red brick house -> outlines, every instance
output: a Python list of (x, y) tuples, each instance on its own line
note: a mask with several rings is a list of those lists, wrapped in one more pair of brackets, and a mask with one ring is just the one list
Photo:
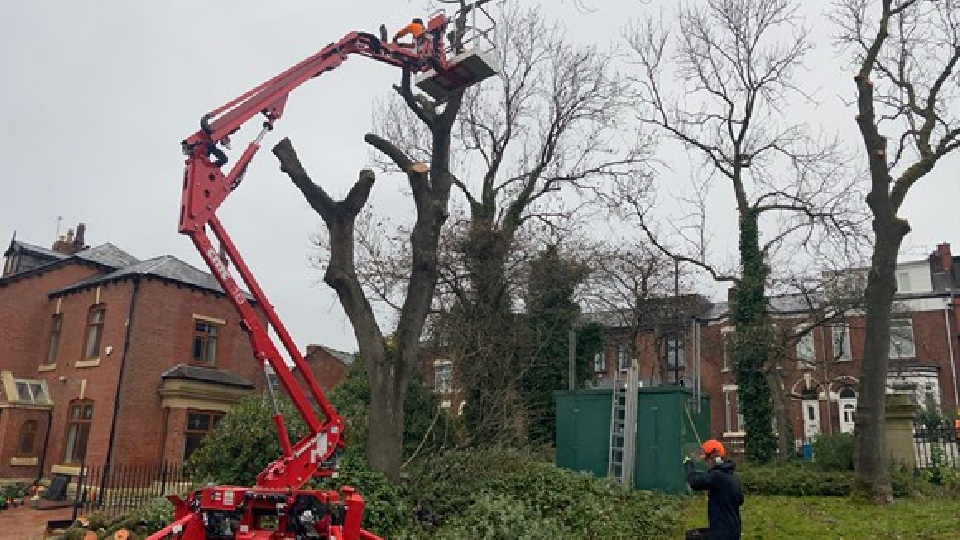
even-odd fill
[(13, 239), (7, 249), (0, 284), (0, 479), (31, 478), (58, 472), (76, 474), (80, 463), (156, 463), (162, 460), (180, 461), (189, 454), (232, 404), (263, 387), (263, 377), (235, 311), (212, 276), (170, 255), (141, 260), (109, 243), (93, 247), (85, 246), (82, 223), (75, 237), (71, 231), (49, 250)]
[[(892, 319), (889, 385), (901, 380), (917, 385), (916, 401), (923, 406), (932, 401), (950, 416), (959, 409), (957, 368), (960, 360), (960, 259), (951, 255), (949, 244), (943, 243), (928, 259), (897, 264), (898, 289)], [(820, 434), (852, 431), (863, 351), (865, 322), (862, 311), (854, 310), (825, 324), (816, 325), (802, 337), (789, 342), (787, 352), (778, 368), (789, 403), (788, 409), (794, 436), (805, 440)], [(696, 387), (711, 397), (712, 437), (738, 439), (743, 437), (737, 390), (729, 344), (734, 336), (727, 303), (688, 302), (675, 340), (669, 332), (656, 340), (650, 325), (642, 326), (634, 347), (643, 385), (680, 384)], [(627, 367), (631, 351), (632, 329), (616, 323), (607, 323), (605, 353), (595, 359), (595, 386), (608, 386), (618, 371)], [(776, 330), (794, 334), (811, 323), (809, 297), (779, 296), (769, 300)], [(594, 314), (589, 318), (602, 322), (610, 320), (609, 314)]]
[(347, 370), (357, 357), (353, 354), (337, 350), (321, 345), (311, 344), (306, 347), (304, 359), (309, 367), (314, 378), (324, 393), (329, 394), (343, 379)]

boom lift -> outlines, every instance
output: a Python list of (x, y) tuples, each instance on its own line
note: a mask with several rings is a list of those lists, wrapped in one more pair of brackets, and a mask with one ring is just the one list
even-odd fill
[[(215, 211), (239, 185), (264, 136), (283, 115), (289, 94), (306, 82), (338, 67), (351, 55), (359, 55), (418, 74), (418, 86), (436, 97), (472, 85), (496, 72), (496, 68), (481, 51), (448, 58), (445, 36), (450, 19), (441, 10), (430, 16), (420, 46), (410, 49), (363, 32), (355, 32), (200, 118), (200, 129), (181, 143), (186, 158), (178, 232), (189, 236), (239, 314), (255, 355), (267, 373), (272, 370), (308, 427), (309, 435), (292, 444), (276, 403), (271, 384), (267, 384), (274, 411), (274, 421), (283, 454), (259, 474), (254, 487), (225, 486), (205, 487), (192, 493), (185, 502), (174, 495), (175, 522), (152, 535), (147, 540), (302, 540), (306, 539), (375, 540), (380, 537), (361, 529), (364, 500), (349, 486), (337, 491), (303, 490), (304, 484), (311, 479), (336, 475), (337, 457), (343, 446), (344, 422), (321, 391), (290, 336), (218, 218)], [(264, 116), (261, 130), (228, 171), (224, 173), (231, 136), (257, 115)], [(285, 363), (267, 330), (272, 327), (306, 384), (308, 395)], [(228, 257), (267, 321), (263, 322), (226, 265)], [(222, 254), (213, 246), (208, 229), (220, 243)], [(318, 419), (309, 398), (314, 401), (324, 419)], [(475, 13), (486, 0), (480, 0), (471, 5)]]

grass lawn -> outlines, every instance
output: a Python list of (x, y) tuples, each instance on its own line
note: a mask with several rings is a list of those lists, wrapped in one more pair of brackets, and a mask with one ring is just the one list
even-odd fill
[[(942, 499), (898, 499), (891, 506), (883, 507), (855, 504), (849, 499), (841, 497), (748, 496), (741, 512), (744, 539), (939, 539), (960, 539), (960, 500)], [(690, 496), (684, 515), (684, 530), (707, 526), (705, 495)], [(682, 532), (678, 532), (677, 538), (683, 538)]]

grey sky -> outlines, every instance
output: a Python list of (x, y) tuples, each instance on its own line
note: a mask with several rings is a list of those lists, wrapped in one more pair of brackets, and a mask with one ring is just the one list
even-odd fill
[[(141, 259), (169, 253), (200, 267), (204, 266), (189, 241), (176, 230), (183, 159), (178, 142), (197, 128), (198, 117), (353, 30), (373, 31), (384, 21), (392, 31), (412, 16), (425, 14), (422, 1), (377, 0), (356, 2), (235, 0), (212, 2), (165, 2), (32, 0), (8, 3), (0, 25), (0, 67), (4, 76), (0, 91), (5, 106), (0, 155), (4, 203), (0, 216), (0, 235), (5, 243), (15, 229), (22, 240), (48, 246), (54, 241), (57, 215), (63, 216), (62, 230), (86, 222), (88, 244), (113, 243)], [(358, 57), (292, 94), (284, 117), (249, 170), (243, 187), (229, 198), (219, 214), (299, 345), (318, 343), (351, 351), (356, 346), (352, 331), (332, 293), (308, 263), (310, 240), (323, 224), (282, 174), (269, 150), (282, 136), (291, 136), (314, 179), (337, 196), (351, 187), (358, 170), (373, 163), (362, 136), (370, 130), (374, 100), (388, 96), (400, 72)], [(959, 160), (955, 157), (915, 187), (902, 211), (914, 228), (906, 243), (929, 250), (939, 241), (952, 241), (960, 253), (957, 170)], [(632, 0), (594, 0), (595, 11), (581, 14), (571, 1), (545, 3), (544, 13), (566, 20), (575, 39), (605, 43), (617, 37), (626, 21), (641, 9), (659, 8), (659, 3)], [(853, 92), (850, 69), (843, 71), (825, 41), (812, 60), (810, 77), (821, 84), (819, 116), (856, 145), (853, 111), (844, 108), (839, 98)], [(400, 193), (402, 178), (380, 175), (373, 198), (378, 209), (406, 213), (411, 203)], [(904, 255), (919, 259), (922, 249)], [(828, 24), (820, 20), (818, 33)]]

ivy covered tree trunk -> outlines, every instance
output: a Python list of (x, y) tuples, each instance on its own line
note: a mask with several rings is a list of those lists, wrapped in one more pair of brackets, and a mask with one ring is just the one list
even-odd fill
[(735, 346), (736, 374), (739, 401), (745, 424), (742, 428), (746, 433), (745, 445), (746, 457), (750, 462), (765, 463), (771, 461), (774, 455), (777, 443), (772, 430), (772, 418), (771, 395), (766, 379), (772, 335), (765, 294), (765, 283), (768, 272), (759, 243), (758, 213), (752, 209), (741, 210), (740, 223), (740, 235), (741, 277), (738, 283), (736, 298), (732, 307), (732, 318), (737, 330)]
[(464, 418), (472, 439), (479, 441), (520, 442), (525, 439), (526, 422), (521, 387), (522, 372), (519, 360), (522, 330), (510, 308), (511, 297), (506, 276), (506, 263), (512, 239), (512, 231), (503, 231), (488, 213), (492, 205), (475, 205), (467, 237), (460, 246), (470, 290), (458, 308), (456, 323), (451, 327), (452, 333), (451, 340), (462, 353), (460, 367), (465, 394)]

